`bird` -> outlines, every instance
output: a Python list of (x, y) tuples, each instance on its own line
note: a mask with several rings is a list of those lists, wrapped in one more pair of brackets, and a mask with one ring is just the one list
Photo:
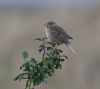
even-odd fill
[(73, 53), (76, 53), (76, 51), (72, 48), (71, 43), (69, 40), (74, 38), (70, 36), (69, 36), (63, 28), (58, 25), (53, 21), (50, 21), (44, 24), (45, 26), (45, 30), (46, 36), (49, 42), (50, 42), (56, 45), (60, 45), (64, 44), (70, 48)]

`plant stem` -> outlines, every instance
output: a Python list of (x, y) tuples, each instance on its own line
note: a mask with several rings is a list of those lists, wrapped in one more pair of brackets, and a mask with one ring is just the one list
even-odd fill
[(43, 39), (44, 48), (43, 51), (43, 59), (44, 61), (45, 53), (45, 39)]

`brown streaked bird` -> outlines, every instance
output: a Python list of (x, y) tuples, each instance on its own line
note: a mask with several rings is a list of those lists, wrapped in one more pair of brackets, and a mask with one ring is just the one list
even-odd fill
[(68, 40), (73, 39), (73, 38), (66, 33), (64, 29), (59, 26), (54, 22), (52, 21), (50, 21), (46, 23), (45, 26), (46, 36), (49, 42), (51, 42), (56, 45), (66, 44), (72, 51), (74, 53), (76, 53), (73, 48), (72, 49), (71, 42)]

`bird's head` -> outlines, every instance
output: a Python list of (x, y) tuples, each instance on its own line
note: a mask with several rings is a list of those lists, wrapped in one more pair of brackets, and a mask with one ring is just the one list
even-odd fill
[(57, 24), (53, 21), (51, 21), (47, 22), (46, 24), (43, 24), (47, 27), (51, 27)]

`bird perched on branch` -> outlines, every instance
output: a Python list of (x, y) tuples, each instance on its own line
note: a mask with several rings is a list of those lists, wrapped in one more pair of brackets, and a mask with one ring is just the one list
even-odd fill
[(50, 42), (56, 45), (66, 44), (72, 51), (74, 53), (76, 53), (74, 49), (72, 48), (71, 43), (69, 40), (72, 39), (74, 39), (66, 33), (64, 29), (59, 26), (54, 22), (52, 21), (50, 21), (46, 23), (45, 26), (46, 36), (49, 42)]

